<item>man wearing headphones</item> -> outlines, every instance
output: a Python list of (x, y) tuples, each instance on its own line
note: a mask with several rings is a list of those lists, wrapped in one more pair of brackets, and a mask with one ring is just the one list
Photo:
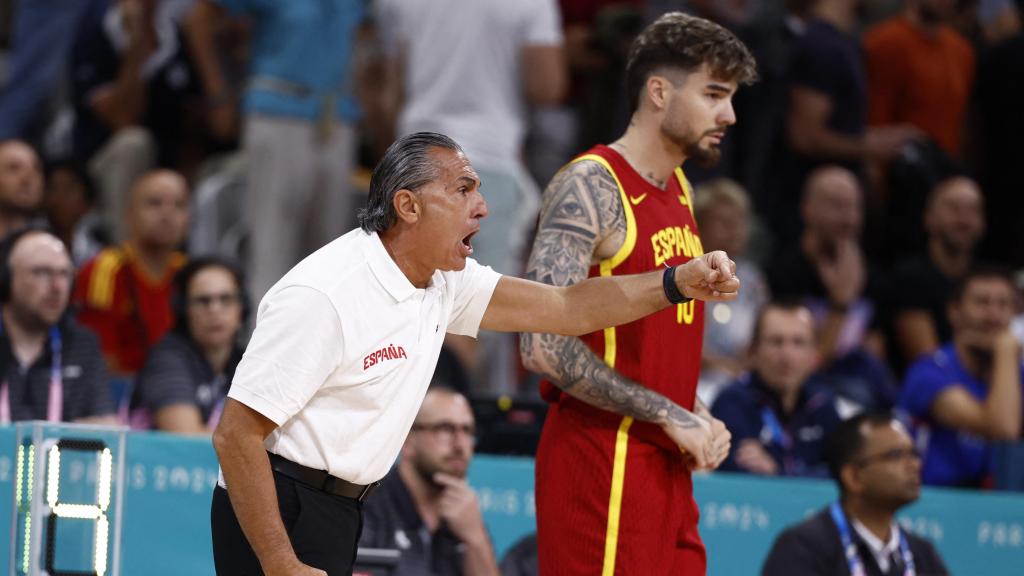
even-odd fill
[(105, 366), (96, 336), (66, 316), (73, 273), (71, 261), (64, 245), (55, 235), (37, 228), (27, 228), (9, 234), (0, 248), (0, 379), (0, 425), (21, 420), (39, 420), (101, 424), (116, 424), (114, 405), (108, 384)]
[(175, 327), (151, 351), (137, 378), (138, 399), (156, 429), (180, 433), (209, 434), (217, 425), (230, 382), (243, 351), (239, 341), (239, 333), (248, 313), (249, 304), (242, 273), (237, 263), (224, 258), (212, 256), (194, 259), (177, 273), (174, 281), (172, 307), (175, 317)]

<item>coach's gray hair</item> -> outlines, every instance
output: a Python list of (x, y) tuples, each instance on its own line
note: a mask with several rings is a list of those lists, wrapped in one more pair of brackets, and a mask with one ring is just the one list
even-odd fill
[(440, 148), (462, 153), (461, 147), (449, 137), (442, 134), (430, 132), (418, 132), (398, 139), (389, 147), (375, 169), (371, 178), (367, 206), (358, 212), (358, 221), (365, 232), (383, 232), (388, 229), (396, 222), (397, 218), (393, 200), (399, 190), (406, 189), (414, 192), (439, 177), (439, 170), (430, 153), (431, 148)]

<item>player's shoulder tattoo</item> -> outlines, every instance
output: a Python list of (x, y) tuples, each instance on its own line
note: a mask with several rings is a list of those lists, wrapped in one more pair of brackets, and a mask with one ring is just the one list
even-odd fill
[(540, 224), (541, 229), (548, 226), (574, 231), (598, 240), (625, 229), (625, 219), (618, 184), (613, 174), (601, 163), (591, 160), (581, 160), (568, 165), (557, 174), (545, 191)]

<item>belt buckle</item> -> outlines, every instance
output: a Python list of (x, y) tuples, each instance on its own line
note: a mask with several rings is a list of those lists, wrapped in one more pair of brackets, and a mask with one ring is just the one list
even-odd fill
[(381, 481), (377, 481), (372, 483), (365, 485), (357, 498), (357, 502), (363, 502), (379, 485)]
[(336, 478), (330, 474), (326, 474), (326, 477), (320, 486), (320, 490), (324, 492), (330, 493), (334, 493), (334, 486), (336, 482)]

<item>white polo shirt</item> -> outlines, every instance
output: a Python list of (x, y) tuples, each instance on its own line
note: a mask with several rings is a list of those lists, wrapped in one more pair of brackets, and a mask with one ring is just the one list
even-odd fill
[(420, 406), (436, 365), (446, 332), (475, 336), (500, 274), (468, 258), (465, 269), (455, 272), (434, 272), (429, 288), (417, 290), (387, 253), (377, 234), (356, 229), (333, 241), (299, 263), (272, 287), (260, 303), (254, 334), (237, 369), (228, 396), (261, 413), (279, 426), (265, 441), (267, 451), (360, 485), (382, 479), (397, 457)]

